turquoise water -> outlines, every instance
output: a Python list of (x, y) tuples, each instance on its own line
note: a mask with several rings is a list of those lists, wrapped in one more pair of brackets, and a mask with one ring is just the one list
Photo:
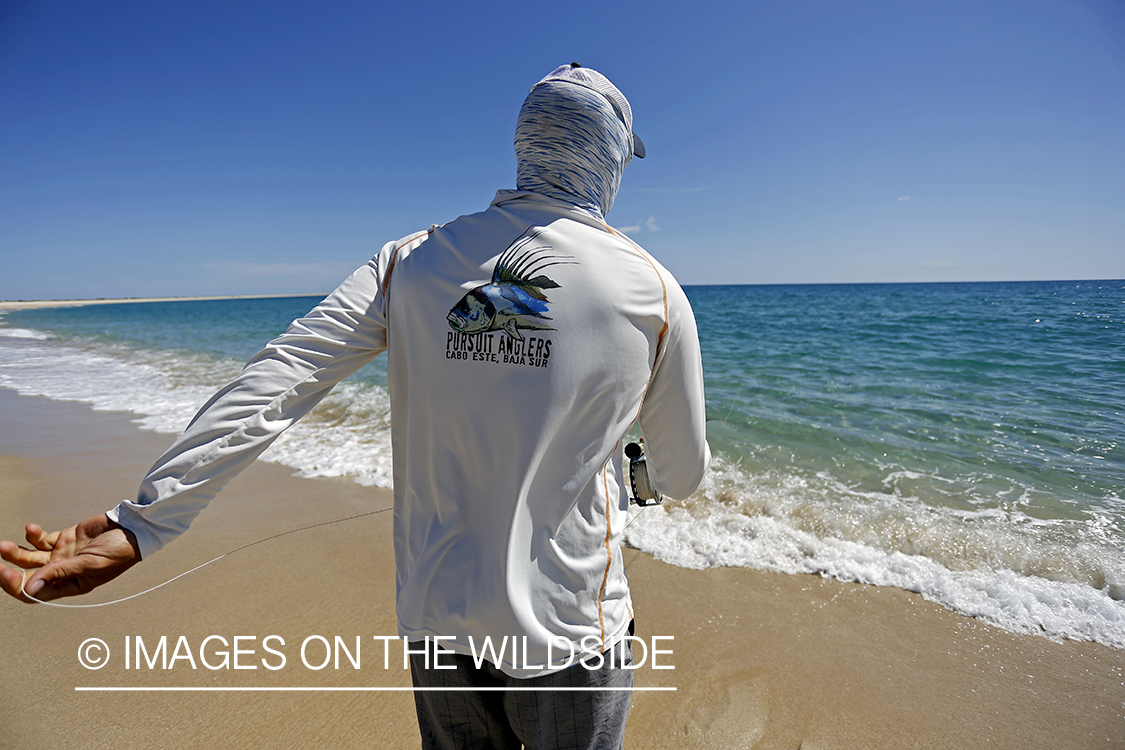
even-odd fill
[(708, 287), (689, 290), (703, 334), (712, 440), (754, 471), (828, 472), (857, 489), (873, 491), (884, 488), (890, 468), (942, 477), (930, 483), (914, 480), (911, 488), (927, 501), (966, 510), (992, 504), (1046, 518), (1082, 518), (1092, 509), (1118, 511), (1125, 475), (1125, 292), (1122, 282), (883, 285), (808, 287)]
[[(708, 398), (708, 437), (717, 458), (703, 488), (690, 498), (641, 511), (626, 530), (629, 542), (674, 564), (692, 567), (735, 565), (824, 575), (914, 590), (951, 608), (1017, 631), (1094, 640), (1125, 649), (1125, 281), (1017, 283), (688, 287), (699, 324)], [(316, 297), (104, 305), (11, 312), (0, 318), (0, 387), (133, 412), (143, 427), (173, 432), (261, 346), (318, 301)], [(348, 475), (365, 484), (390, 484), (389, 412), (384, 365), (378, 360), (337, 389), (324, 405), (282, 438), (265, 456), (309, 475)]]

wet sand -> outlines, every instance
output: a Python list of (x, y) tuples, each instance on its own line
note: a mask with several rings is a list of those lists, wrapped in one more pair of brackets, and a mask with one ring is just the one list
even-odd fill
[[(636, 550), (625, 550), (640, 637), (673, 636), (661, 643), (674, 670), (637, 669), (637, 686), (677, 688), (675, 692), (634, 692), (626, 746), (636, 748), (1125, 748), (1125, 652), (1090, 643), (1057, 643), (1032, 635), (1013, 634), (956, 614), (901, 590), (742, 569), (687, 570), (665, 565)], [(75, 687), (315, 688), (408, 687), (399, 645), (392, 642), (385, 670), (383, 645), (375, 636), (395, 636), (393, 560), (389, 511), (289, 534), (248, 547), (149, 594), (109, 607), (67, 610), (0, 600), (0, 746), (16, 748), (201, 747), (418, 747), (412, 695), (407, 691), (231, 692), (87, 692)], [(142, 474), (173, 438), (137, 429), (125, 415), (0, 390), (0, 537), (22, 541), (22, 525), (33, 520), (49, 528), (72, 524), (133, 495)], [(230, 550), (273, 535), (390, 507), (390, 492), (336, 479), (299, 479), (284, 467), (259, 462), (229, 485), (184, 538), (78, 603), (107, 601), (142, 591)], [(78, 647), (89, 638), (101, 638), (110, 649), (109, 663), (97, 671), (81, 667)], [(319, 668), (327, 653), (318, 636), (333, 644), (337, 635), (352, 654), (360, 637), (360, 669), (347, 659)], [(162, 635), (172, 663), (164, 670), (154, 654)], [(137, 637), (156, 666), (136, 665)], [(125, 669), (126, 638), (133, 657)]]

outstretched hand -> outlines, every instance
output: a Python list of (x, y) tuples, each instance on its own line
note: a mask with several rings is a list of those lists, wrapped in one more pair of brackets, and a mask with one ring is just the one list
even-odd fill
[(32, 601), (21, 593), (21, 583), (26, 594), (45, 601), (86, 593), (118, 576), (141, 560), (139, 548), (133, 534), (102, 514), (59, 532), (46, 533), (37, 523), (26, 526), (26, 539), (31, 548), (23, 547), (6, 540), (0, 541), (0, 558), (21, 568), (24, 572), (0, 565), (0, 584), (8, 594), (25, 602)]

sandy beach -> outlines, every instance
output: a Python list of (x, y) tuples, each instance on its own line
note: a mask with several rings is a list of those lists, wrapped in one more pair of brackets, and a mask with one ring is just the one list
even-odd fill
[[(300, 479), (287, 468), (260, 462), (234, 481), (197, 521), (188, 535), (81, 603), (104, 602), (143, 591), (230, 550), (301, 527), (311, 528), (248, 547), (151, 593), (108, 607), (70, 610), (0, 601), (0, 746), (5, 748), (306, 747), (417, 747), (411, 693), (402, 691), (261, 692), (261, 688), (408, 687), (399, 644), (375, 639), (395, 634), (391, 515), (387, 511), (328, 525), (315, 525), (390, 507), (391, 493), (337, 479)], [(1037, 636), (1013, 634), (962, 616), (900, 590), (734, 568), (691, 570), (670, 567), (636, 550), (626, 550), (640, 637), (664, 636), (662, 661), (676, 669), (638, 668), (636, 685), (677, 689), (634, 693), (627, 748), (1125, 748), (1125, 653), (1093, 643), (1053, 642)], [(69, 525), (133, 495), (141, 475), (173, 438), (137, 429), (127, 415), (0, 390), (0, 537), (22, 540), (22, 525), (32, 520), (50, 528)], [(93, 637), (103, 640), (110, 654), (104, 668), (89, 670), (79, 663), (80, 645)], [(91, 692), (87, 688), (257, 688), (258, 692)], [(362, 665), (323, 663), (337, 638), (352, 651), (361, 642)], [(162, 669), (155, 648), (165, 636), (170, 667)]]

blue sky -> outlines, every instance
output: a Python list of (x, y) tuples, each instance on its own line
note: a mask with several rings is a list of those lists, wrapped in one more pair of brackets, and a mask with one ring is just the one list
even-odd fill
[(607, 74), (628, 95), (649, 156), (630, 165), (609, 220), (653, 252), (684, 283), (793, 283), (1125, 278), (1125, 4), (1116, 0), (809, 2), (479, 2), (345, 3), (9, 1), (0, 10), (0, 299), (326, 292), (387, 241), (486, 207), (497, 188), (514, 187), (513, 130), (527, 88), (555, 67), (574, 60)]

